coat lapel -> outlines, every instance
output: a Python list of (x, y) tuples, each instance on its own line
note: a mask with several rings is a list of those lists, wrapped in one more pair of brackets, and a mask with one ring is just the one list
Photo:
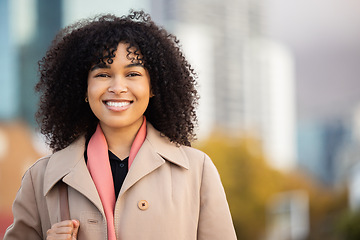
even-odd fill
[(166, 162), (162, 158), (151, 150), (151, 146), (149, 146), (149, 143), (146, 139), (138, 152), (126, 177), (123, 184), (118, 197), (119, 198), (131, 187), (138, 181), (142, 178), (156, 169)]
[(55, 153), (50, 157), (49, 162), (46, 169), (44, 179), (44, 196), (48, 195), (55, 184), (62, 179), (65, 183), (79, 192), (86, 197), (99, 209), (102, 214), (104, 213), (100, 198), (96, 190), (96, 188), (85, 163), (84, 157), (85, 139), (81, 138), (75, 142), (68, 147), (60, 151)]
[(170, 142), (167, 138), (163, 136), (149, 123), (147, 123), (147, 135), (145, 140), (143, 144), (139, 150), (129, 171), (125, 179), (122, 187), (119, 194), (119, 198), (130, 188), (137, 182), (144, 177), (163, 165), (167, 161), (171, 162), (188, 170), (189, 166), (189, 162), (187, 156), (183, 152), (180, 147), (176, 146), (176, 144)]

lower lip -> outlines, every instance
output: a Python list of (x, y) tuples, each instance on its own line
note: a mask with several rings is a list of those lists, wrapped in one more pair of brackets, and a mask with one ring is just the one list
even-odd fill
[(108, 110), (116, 112), (121, 112), (127, 110), (131, 105), (131, 103), (127, 105), (119, 107), (111, 106), (108, 105), (104, 103), (104, 104)]

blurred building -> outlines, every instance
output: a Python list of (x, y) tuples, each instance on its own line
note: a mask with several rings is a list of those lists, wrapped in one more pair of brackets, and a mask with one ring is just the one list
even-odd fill
[(35, 1), (17, 0), (10, 1), (6, 0), (1, 1), (1, 28), (3, 33), (0, 37), (0, 49), (2, 53), (0, 56), (0, 65), (3, 73), (0, 79), (1, 86), (0, 93), (0, 119), (5, 120), (11, 120), (15, 118), (20, 118), (24, 119), (30, 124), (35, 126), (34, 115), (37, 107), (38, 97), (34, 93), (34, 86), (38, 80), (37, 63), (44, 55), (51, 41), (60, 27), (62, 10), (61, 5), (61, 0), (52, 1), (40, 0)]
[(298, 130), (298, 149), (299, 165), (314, 176), (323, 183), (332, 186), (339, 182), (339, 172), (342, 167), (343, 169), (344, 162), (338, 160), (340, 152), (350, 143), (349, 134), (350, 129), (346, 128), (346, 122), (339, 120), (320, 120), (316, 121), (306, 121), (299, 123)]
[[(32, 36), (27, 41), (22, 43), (19, 47), (20, 54), (19, 55), (19, 68), (20, 92), (21, 96), (20, 101), (20, 108), (21, 116), (34, 126), (35, 124), (34, 115), (38, 105), (38, 96), (34, 94), (34, 86), (38, 81), (39, 75), (37, 72), (38, 67), (37, 62), (42, 59), (51, 42), (61, 27), (62, 13), (62, 1), (60, 0), (51, 1), (43, 0), (37, 0), (34, 10), (35, 21), (34, 22), (36, 27), (33, 28), (34, 32), (29, 34)], [(26, 19), (24, 19), (22, 24), (26, 24)]]
[(266, 233), (266, 237), (263, 239), (270, 240), (304, 240), (308, 237), (310, 230), (309, 203), (309, 197), (307, 192), (302, 190), (294, 190), (296, 191), (282, 192), (277, 194), (272, 197), (269, 201), (267, 207), (267, 217), (268, 225)]
[[(285, 47), (265, 39), (263, 35), (264, 22), (263, 9), (265, 5), (264, 1), (233, 0), (219, 1), (195, 0), (176, 1), (155, 0), (152, 6), (153, 13), (155, 20), (166, 26), (180, 38), (185, 54), (199, 75), (199, 89), (201, 98), (199, 108), (199, 137), (204, 138), (214, 128), (220, 128), (232, 136), (238, 136), (246, 132), (254, 135), (261, 140), (270, 165), (279, 169), (286, 170), (294, 168), (296, 163), (295, 96), (294, 97), (295, 87), (293, 56)], [(157, 8), (154, 4), (161, 7)]]
[(348, 182), (347, 187), (348, 185), (349, 195), (349, 205), (351, 210), (355, 212), (359, 212), (360, 210), (360, 187), (359, 189), (360, 181), (360, 160), (358, 163), (354, 165), (352, 169), (349, 171)]
[[(246, 69), (246, 63), (252, 55), (246, 55), (246, 48), (250, 43), (253, 38), (258, 38), (261, 34), (262, 20), (260, 16), (261, 12), (261, 6), (260, 1), (234, 0), (220, 1), (210, 1), (202, 0), (190, 1), (187, 0), (183, 1), (173, 1), (173, 8), (172, 13), (168, 14), (176, 32), (176, 27), (180, 25), (183, 35), (190, 39), (184, 47), (186, 54), (193, 58), (194, 63), (199, 65), (210, 56), (213, 60), (212, 65), (207, 65), (203, 67), (203, 71), (199, 73), (200, 86), (208, 87), (212, 88), (211, 95), (212, 102), (206, 104), (208, 108), (213, 108), (212, 114), (206, 117), (213, 120), (214, 125), (235, 134), (247, 128), (251, 112), (247, 112), (249, 108), (246, 106), (252, 104), (250, 99), (246, 99), (245, 92), (250, 89), (249, 85), (258, 85), (258, 79), (253, 79), (252, 83), (246, 76), (249, 69)], [(202, 44), (209, 45), (208, 52), (202, 52), (194, 57), (194, 51), (186, 51), (193, 38), (194, 27), (201, 32), (207, 30), (207, 35)], [(211, 71), (211, 80), (203, 77), (204, 71)]]
[(10, 4), (9, 0), (2, 0), (0, 3), (0, 27), (1, 31), (0, 38), (0, 67), (1, 71), (0, 82), (0, 120), (8, 120), (18, 116), (19, 112), (19, 85), (17, 75), (16, 63), (17, 59), (17, 52), (14, 39), (15, 39), (14, 33), (12, 27), (12, 23), (10, 13)]
[(351, 122), (348, 122), (346, 125), (348, 129), (346, 137), (343, 142), (336, 155), (335, 158), (334, 166), (336, 170), (335, 173), (335, 180), (336, 185), (341, 187), (345, 185), (348, 187), (349, 195), (349, 205), (351, 210), (356, 211), (360, 211), (360, 190), (359, 186), (360, 182), (360, 104), (354, 109)]
[(245, 124), (244, 129), (248, 129), (253, 130), (262, 141), (263, 148), (270, 165), (280, 170), (293, 170), (296, 166), (296, 142), (295, 89), (294, 66), (293, 57), (289, 50), (284, 46), (278, 43), (262, 38), (258, 39), (253, 39), (247, 47), (246, 61), (245, 68), (246, 74), (244, 78), (245, 82), (244, 100), (245, 102)]

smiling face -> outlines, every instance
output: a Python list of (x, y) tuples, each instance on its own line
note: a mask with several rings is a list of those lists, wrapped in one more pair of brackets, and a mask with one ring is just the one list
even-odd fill
[[(124, 43), (119, 43), (112, 64), (108, 64), (100, 63), (93, 66), (89, 72), (88, 77), (88, 84), (87, 95), (91, 109), (95, 115), (99, 120), (102, 129), (118, 130), (128, 128), (133, 128), (137, 131), (141, 125), (143, 120), (143, 115), (148, 105), (151, 91), (149, 74), (140, 61), (136, 60), (135, 49), (130, 49), (131, 54), (127, 57), (129, 53), (127, 49), (129, 45)], [(131, 60), (134, 56), (135, 60)]]

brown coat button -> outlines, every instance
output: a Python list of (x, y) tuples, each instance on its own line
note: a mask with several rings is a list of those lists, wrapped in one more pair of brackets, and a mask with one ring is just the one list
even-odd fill
[(149, 203), (145, 200), (141, 200), (138, 202), (138, 206), (140, 210), (147, 210), (149, 206)]

